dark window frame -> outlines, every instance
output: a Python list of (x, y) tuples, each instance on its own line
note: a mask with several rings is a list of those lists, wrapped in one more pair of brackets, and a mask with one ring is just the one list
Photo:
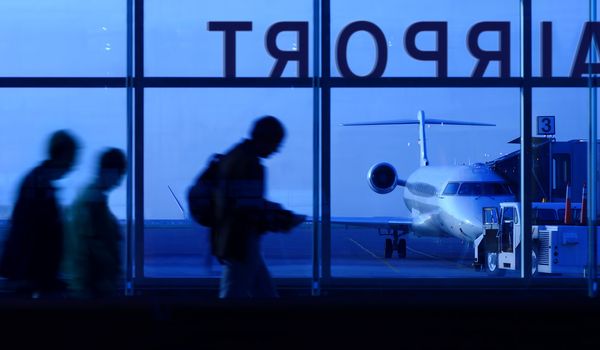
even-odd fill
[[(315, 225), (313, 253), (321, 255), (313, 257), (313, 293), (317, 293), (321, 286), (343, 284), (349, 282), (331, 276), (331, 155), (331, 89), (339, 88), (520, 88), (522, 93), (522, 129), (531, 130), (532, 89), (554, 87), (599, 87), (600, 83), (596, 77), (582, 78), (558, 77), (549, 78), (533, 77), (531, 73), (532, 55), (531, 51), (532, 37), (531, 24), (532, 0), (518, 0), (521, 6), (522, 72), (521, 77), (499, 78), (463, 78), (459, 77), (435, 78), (391, 77), (375, 78), (347, 78), (331, 76), (331, 0), (314, 0), (313, 27), (314, 76), (310, 78), (232, 78), (156, 77), (145, 77), (144, 72), (144, 0), (127, 0), (128, 22), (128, 61), (127, 76), (106, 78), (100, 77), (0, 77), (0, 88), (126, 88), (128, 92), (128, 152), (135, 178), (130, 177), (128, 181), (128, 231), (127, 244), (129, 249), (127, 278), (130, 287), (134, 284), (142, 286), (147, 284), (158, 285), (167, 283), (198, 284), (199, 280), (151, 279), (144, 277), (143, 265), (144, 239), (143, 223), (144, 219), (144, 156), (144, 92), (146, 88), (200, 88), (204, 87), (223, 88), (268, 88), (295, 87), (312, 88), (314, 92), (313, 106), (315, 111), (314, 140), (315, 175), (314, 213), (321, 217), (321, 225)], [(525, 158), (531, 153), (531, 135), (523, 133), (521, 150)], [(426, 284), (436, 285), (436, 281), (420, 281), (400, 280), (395, 285), (421, 287)], [(456, 279), (456, 286), (490, 284), (494, 281), (477, 281)], [(523, 172), (521, 188), (532, 188), (531, 175)], [(525, 277), (525, 281), (509, 280), (508, 285), (522, 284), (530, 285), (531, 281)], [(360, 284), (380, 283), (381, 279), (368, 280), (360, 279)], [(522, 191), (523, 203), (531, 203), (530, 196)], [(525, 241), (525, 248), (532, 243)], [(527, 231), (529, 223), (522, 228)], [(530, 209), (524, 208), (526, 215)], [(200, 285), (208, 284), (201, 280)], [(529, 159), (523, 159), (525, 165)], [(216, 281), (207, 281), (214, 285)]]

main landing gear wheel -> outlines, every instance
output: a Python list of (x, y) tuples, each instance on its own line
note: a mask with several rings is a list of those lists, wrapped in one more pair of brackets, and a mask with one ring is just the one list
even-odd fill
[(396, 228), (392, 229), (388, 230), (388, 235), (392, 235), (393, 239), (389, 238), (385, 240), (385, 258), (388, 259), (392, 257), (394, 251), (397, 251), (398, 257), (401, 258), (406, 258), (406, 254), (407, 246), (405, 239), (398, 238), (408, 232), (401, 232)]
[(385, 258), (388, 259), (392, 257), (393, 251), (393, 244), (392, 239), (389, 239), (389, 238), (385, 240)]
[(398, 257), (401, 258), (406, 258), (406, 249), (407, 251), (406, 244), (406, 240), (404, 239), (400, 239), (398, 242), (397, 249)]

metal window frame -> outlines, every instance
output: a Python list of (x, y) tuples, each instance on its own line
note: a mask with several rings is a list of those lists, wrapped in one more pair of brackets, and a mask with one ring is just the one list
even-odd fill
[[(533, 77), (531, 72), (532, 56), (531, 50), (532, 0), (519, 0), (521, 27), (521, 73), (519, 77), (501, 78), (465, 78), (459, 77), (437, 78), (389, 77), (373, 79), (366, 78), (356, 79), (331, 76), (331, 0), (313, 0), (313, 76), (308, 78), (236, 78), (148, 77), (144, 76), (144, 0), (127, 0), (127, 77), (0, 77), (0, 88), (127, 88), (127, 146), (130, 162), (130, 170), (127, 182), (128, 223), (127, 236), (127, 293), (132, 294), (134, 286), (180, 286), (215, 287), (215, 278), (180, 279), (176, 278), (149, 278), (144, 276), (144, 92), (146, 88), (313, 88), (313, 217), (319, 218), (313, 228), (313, 265), (312, 276), (305, 278), (277, 278), (285, 285), (309, 285), (313, 295), (317, 295), (324, 289), (348, 286), (385, 288), (438, 286), (461, 288), (465, 287), (528, 288), (535, 286), (588, 287), (589, 295), (597, 295), (595, 272), (587, 280), (566, 278), (558, 280), (531, 279), (531, 258), (526, 254), (521, 254), (523, 265), (521, 278), (496, 280), (484, 279), (396, 279), (380, 278), (372, 279), (331, 277), (331, 88), (518, 88), (521, 92), (521, 163), (522, 169), (530, 169), (531, 155), (532, 92), (534, 88), (571, 87), (588, 87), (590, 92), (590, 140), (597, 136), (596, 90), (600, 83), (594, 75), (584, 78), (557, 77), (549, 78)], [(529, 232), (531, 227), (529, 216), (531, 198), (529, 192), (532, 182), (531, 173), (522, 171), (521, 180), (523, 232)], [(588, 216), (595, 219), (596, 196), (589, 196)], [(596, 149), (590, 146), (588, 162), (589, 170), (596, 164)], [(596, 173), (590, 170), (588, 176), (590, 191), (595, 190)], [(596, 20), (596, 0), (590, 0), (590, 20)], [(522, 250), (526, 251), (531, 245), (531, 238), (524, 234)], [(597, 226), (596, 220), (588, 220), (590, 231)], [(597, 256), (589, 256), (590, 264), (597, 262)]]

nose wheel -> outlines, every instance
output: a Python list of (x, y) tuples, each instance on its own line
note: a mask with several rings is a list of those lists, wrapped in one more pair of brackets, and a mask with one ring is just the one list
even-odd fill
[(405, 239), (400, 239), (398, 230), (394, 229), (391, 234), (394, 238), (387, 238), (385, 241), (385, 258), (388, 259), (392, 257), (394, 251), (397, 251), (398, 257), (401, 258), (406, 258), (406, 251), (407, 247)]

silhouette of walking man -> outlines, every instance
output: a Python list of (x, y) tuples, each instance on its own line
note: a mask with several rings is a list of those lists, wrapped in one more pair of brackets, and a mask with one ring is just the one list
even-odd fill
[(0, 275), (6, 277), (17, 293), (29, 297), (52, 296), (63, 292), (66, 285), (59, 277), (59, 271), (63, 253), (64, 238), (62, 212), (56, 197), (56, 189), (52, 183), (65, 176), (72, 168), (75, 162), (78, 144), (75, 138), (68, 132), (63, 129), (52, 134), (49, 143), (48, 152), (49, 158), (36, 167), (27, 174), (20, 186), (17, 199), (12, 214), (8, 236), (6, 240), (0, 264)]
[(261, 158), (267, 158), (277, 151), (285, 135), (284, 127), (279, 120), (272, 116), (266, 116), (255, 121), (251, 133), (251, 138), (242, 140), (224, 155), (219, 164), (218, 181), (215, 198), (216, 223), (212, 233), (212, 252), (223, 264), (223, 272), (220, 288), (220, 298), (272, 298), (278, 295), (260, 251), (260, 236), (267, 232), (286, 232), (303, 221), (305, 216), (293, 214), (290, 210), (283, 209), (282, 205), (264, 200), (265, 186), (265, 170), (261, 162)]
[(69, 233), (69, 248), (67, 252), (67, 265), (72, 274), (70, 288), (75, 297), (86, 298), (95, 298), (116, 296), (118, 289), (122, 266), (120, 245), (122, 238), (118, 221), (111, 212), (108, 205), (108, 193), (120, 184), (126, 171), (126, 158), (124, 152), (115, 148), (110, 148), (101, 153), (97, 174), (93, 182), (81, 191), (71, 208), (71, 221)]

